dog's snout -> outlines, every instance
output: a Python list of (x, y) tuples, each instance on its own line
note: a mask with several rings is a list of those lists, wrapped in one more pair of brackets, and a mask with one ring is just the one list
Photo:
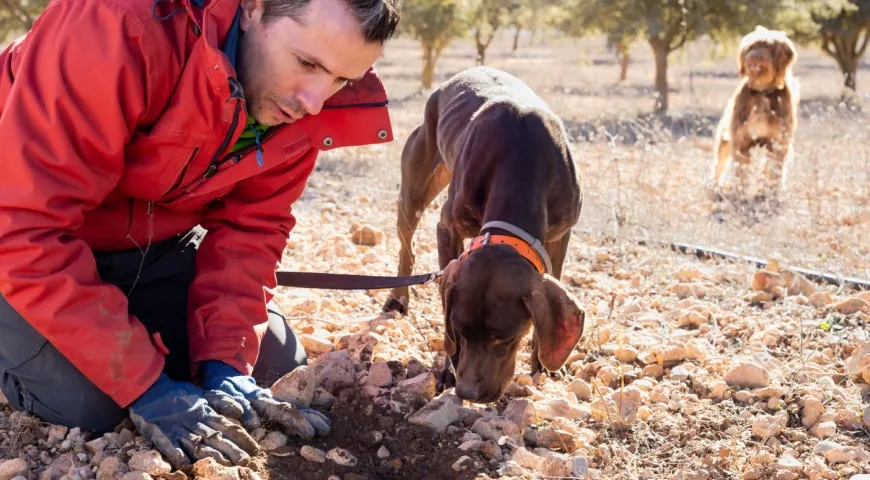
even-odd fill
[(458, 397), (464, 400), (471, 401), (476, 401), (479, 396), (479, 389), (477, 385), (473, 382), (463, 381), (458, 381), (458, 382), (455, 388), (455, 391)]

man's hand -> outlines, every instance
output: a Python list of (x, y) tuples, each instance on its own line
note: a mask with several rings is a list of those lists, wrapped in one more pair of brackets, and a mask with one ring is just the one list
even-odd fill
[(162, 373), (158, 380), (147, 391), (131, 404), (129, 411), (130, 417), (140, 434), (153, 443), (175, 468), (179, 469), (203, 458), (214, 457), (219, 463), (238, 465), (241, 461), (261, 453), (258, 444), (243, 428), (220, 415), (208, 405), (203, 390), (187, 382), (175, 382)]
[(239, 419), (246, 428), (253, 429), (260, 425), (260, 417), (277, 422), (286, 428), (288, 433), (295, 434), (305, 439), (311, 439), (315, 434), (325, 436), (330, 434), (330, 420), (323, 414), (313, 409), (274, 399), (270, 391), (257, 386), (254, 378), (242, 374), (232, 367), (221, 361), (204, 361), (202, 365), (204, 376), (203, 385), (209, 392), (205, 395), (210, 405), (218, 412), (229, 417)]

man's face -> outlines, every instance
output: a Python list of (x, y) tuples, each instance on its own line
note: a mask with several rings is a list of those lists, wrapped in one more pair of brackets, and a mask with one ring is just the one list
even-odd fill
[(274, 18), (267, 24), (262, 23), (262, 0), (243, 0), (241, 24), (243, 32), (239, 53), (239, 78), (245, 93), (247, 110), (260, 124), (275, 125), (294, 122), (307, 114), (315, 115), (319, 113), (324, 102), (348, 82), (362, 77), (382, 54), (383, 46), (377, 43), (366, 43), (359, 24), (342, 0), (311, 0), (300, 22), (288, 17)]

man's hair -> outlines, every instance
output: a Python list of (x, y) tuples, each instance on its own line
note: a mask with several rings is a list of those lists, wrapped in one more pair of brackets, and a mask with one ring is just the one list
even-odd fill
[[(399, 5), (399, 0), (343, 0), (347, 7), (354, 15), (360, 24), (366, 41), (370, 43), (384, 43), (392, 37), (400, 20)], [(263, 0), (263, 15), (261, 21), (265, 23), (283, 17), (289, 17), (303, 24), (304, 17), (312, 0)]]

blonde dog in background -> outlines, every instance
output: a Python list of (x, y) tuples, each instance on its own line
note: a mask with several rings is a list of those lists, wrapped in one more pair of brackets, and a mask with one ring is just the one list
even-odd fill
[(712, 172), (712, 183), (715, 190), (721, 187), (724, 174), (730, 165), (736, 168), (737, 177), (745, 183), (746, 168), (750, 163), (750, 150), (755, 146), (765, 147), (767, 151), (767, 162), (765, 166), (765, 176), (771, 187), (784, 191), (786, 186), (786, 169), (793, 156), (793, 138), (798, 121), (799, 85), (792, 73), (792, 68), (798, 58), (794, 45), (784, 32), (757, 26), (755, 30), (745, 36), (740, 43), (737, 61), (740, 74), (740, 82), (728, 102), (715, 134), (714, 162)]

